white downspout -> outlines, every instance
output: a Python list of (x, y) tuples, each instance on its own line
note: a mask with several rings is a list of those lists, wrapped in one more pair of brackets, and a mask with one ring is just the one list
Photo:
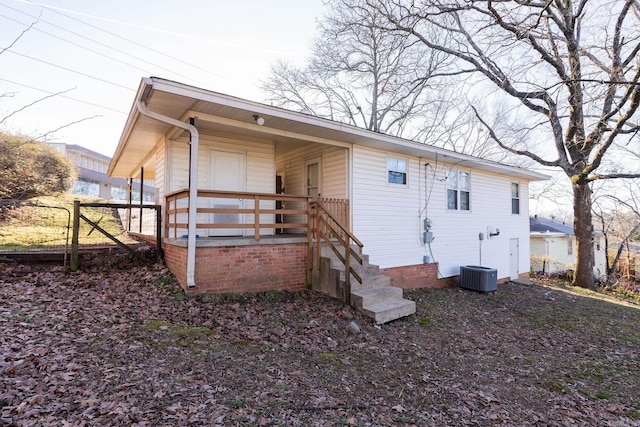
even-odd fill
[(140, 100), (136, 105), (139, 112), (144, 115), (156, 120), (161, 121), (186, 130), (190, 132), (191, 137), (190, 176), (188, 210), (187, 262), (186, 276), (188, 288), (192, 288), (196, 286), (195, 281), (196, 224), (197, 203), (198, 167), (199, 133), (195, 126), (183, 122), (167, 116), (156, 113), (147, 109), (143, 101)]

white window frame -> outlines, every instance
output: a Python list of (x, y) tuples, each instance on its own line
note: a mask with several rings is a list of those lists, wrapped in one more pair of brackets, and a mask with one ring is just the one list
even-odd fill
[[(510, 190), (511, 192), (511, 214), (514, 215), (520, 215), (521, 211), (521, 207), (520, 203), (521, 199), (520, 194), (520, 184), (516, 182), (511, 182)], [(517, 201), (517, 212), (514, 212), (514, 201)], [(514, 193), (513, 191), (515, 185), (516, 187), (516, 194), (514, 198)]]
[[(471, 212), (471, 174), (469, 171), (465, 171), (453, 168), (449, 168), (447, 171), (445, 187), (445, 200), (447, 211)], [(455, 207), (450, 207), (449, 202), (449, 197), (450, 191), (455, 191)], [(467, 208), (465, 209), (461, 208), (462, 204), (462, 198), (461, 197), (462, 193), (466, 193), (468, 195), (467, 202)], [(461, 178), (463, 175), (467, 175), (467, 188), (461, 188)], [(451, 185), (452, 179), (452, 174), (455, 174), (455, 187)]]
[[(392, 156), (387, 156), (386, 161), (386, 181), (388, 185), (407, 187), (408, 183), (408, 174), (409, 162), (407, 158), (404, 158)], [(404, 182), (395, 182), (390, 179), (390, 173), (404, 174)], [(398, 166), (403, 163), (404, 164), (404, 168)], [(389, 162), (396, 162), (395, 165)]]

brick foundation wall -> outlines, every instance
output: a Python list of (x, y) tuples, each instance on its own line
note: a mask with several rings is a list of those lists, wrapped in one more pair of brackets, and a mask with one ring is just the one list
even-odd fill
[(431, 263), (429, 264), (422, 264), (389, 268), (381, 269), (381, 273), (385, 274), (391, 278), (391, 285), (405, 289), (424, 288), (437, 288), (449, 286), (447, 283), (437, 279), (437, 263)]
[[(437, 263), (430, 264), (423, 264), (382, 269), (380, 271), (391, 278), (391, 285), (405, 289), (426, 288), (442, 288), (454, 286), (458, 286), (459, 282), (459, 275), (441, 279), (437, 279)], [(530, 276), (529, 272), (519, 274), (519, 279), (529, 280)], [(509, 282), (511, 278), (507, 277), (496, 280), (498, 284)]]
[(196, 247), (195, 288), (186, 288), (187, 247), (164, 244), (166, 264), (176, 277), (187, 294), (194, 295), (205, 293), (232, 293), (259, 292), (271, 290), (292, 291), (305, 289), (307, 247), (307, 243), (287, 243), (216, 247)]

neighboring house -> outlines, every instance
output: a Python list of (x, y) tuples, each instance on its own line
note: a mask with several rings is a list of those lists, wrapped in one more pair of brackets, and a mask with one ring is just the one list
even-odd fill
[[(111, 158), (78, 145), (48, 142), (47, 144), (56, 149), (72, 161), (76, 167), (78, 172), (78, 176), (71, 191), (72, 194), (83, 195), (110, 200), (108, 199), (123, 201), (128, 200), (128, 183), (126, 179), (118, 178), (113, 178), (107, 175), (107, 172)], [(145, 180), (145, 184), (143, 188), (144, 197), (144, 201), (149, 202), (155, 202), (155, 189), (153, 181)], [(140, 200), (139, 193), (140, 195), (139, 183), (133, 183), (132, 200)]]
[[(572, 224), (536, 216), (530, 217), (530, 227), (531, 267), (533, 271), (549, 274), (575, 269), (575, 238)], [(602, 233), (595, 230), (593, 234), (594, 244), (594, 274), (599, 277), (606, 275), (606, 255)]]
[[(318, 234), (311, 233), (321, 228), (329, 236), (347, 236), (338, 221), (364, 245), (364, 254), (392, 279), (390, 284), (406, 288), (443, 285), (438, 279), (457, 277), (461, 266), (482, 264), (497, 269), (500, 280), (529, 276), (528, 182), (547, 179), (545, 175), (403, 139), (158, 78), (144, 78), (141, 83), (108, 172), (112, 176), (126, 178), (137, 177), (140, 170), (155, 181), (159, 202), (164, 208), (164, 248), (166, 262), (188, 294), (299, 289), (318, 278), (319, 252), (309, 246)], [(332, 280), (345, 281), (344, 270)], [(339, 221), (323, 216), (326, 209)], [(321, 281), (332, 275), (320, 270)], [(329, 262), (332, 272), (339, 260)], [(362, 273), (372, 275), (375, 268)]]

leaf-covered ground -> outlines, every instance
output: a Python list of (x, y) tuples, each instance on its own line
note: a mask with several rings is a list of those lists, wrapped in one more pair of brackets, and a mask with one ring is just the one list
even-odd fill
[[(406, 291), (406, 295), (418, 303), (417, 315), (377, 327), (347, 306), (315, 293), (268, 293), (256, 296), (187, 298), (173, 286), (173, 278), (163, 267), (94, 268), (77, 273), (42, 267), (0, 264), (0, 425), (174, 426), (187, 425), (327, 426), (342, 425), (382, 426), (399, 425), (439, 426), (490, 425), (529, 426), (640, 426), (640, 310), (548, 285), (500, 285), (497, 294), (490, 296), (455, 289)], [(354, 320), (361, 331), (347, 327)]]

